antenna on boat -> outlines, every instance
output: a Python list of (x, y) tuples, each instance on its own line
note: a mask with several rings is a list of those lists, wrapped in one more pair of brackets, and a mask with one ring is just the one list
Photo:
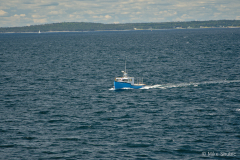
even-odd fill
[(122, 71), (123, 75), (123, 77), (128, 77), (126, 70), (126, 59), (125, 61), (125, 71)]

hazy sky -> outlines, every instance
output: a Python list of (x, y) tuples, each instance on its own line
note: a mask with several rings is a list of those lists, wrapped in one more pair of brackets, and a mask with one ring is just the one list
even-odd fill
[(124, 23), (147, 22), (162, 22), (181, 21), (204, 20), (221, 20), (225, 19), (234, 20), (240, 20), (240, 0), (0, 0), (0, 27), (24, 26), (50, 23), (65, 22), (90, 22), (113, 23)]

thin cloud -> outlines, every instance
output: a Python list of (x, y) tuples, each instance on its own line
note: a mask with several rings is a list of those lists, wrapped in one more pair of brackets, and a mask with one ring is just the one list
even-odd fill
[(50, 3), (39, 5), (43, 7), (50, 6), (58, 6), (60, 4), (56, 2), (51, 2), (53, 3)]
[(7, 14), (8, 13), (2, 10), (0, 10), (0, 16), (3, 16)]

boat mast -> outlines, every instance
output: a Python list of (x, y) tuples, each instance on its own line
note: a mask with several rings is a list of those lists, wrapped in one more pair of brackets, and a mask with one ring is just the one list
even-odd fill
[(123, 77), (128, 77), (127, 73), (126, 72), (126, 59), (125, 62), (125, 71), (122, 71), (123, 75)]

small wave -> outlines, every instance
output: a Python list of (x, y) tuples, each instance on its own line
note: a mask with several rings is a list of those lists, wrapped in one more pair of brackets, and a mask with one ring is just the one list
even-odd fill
[(240, 109), (236, 109), (236, 111), (240, 111)]

